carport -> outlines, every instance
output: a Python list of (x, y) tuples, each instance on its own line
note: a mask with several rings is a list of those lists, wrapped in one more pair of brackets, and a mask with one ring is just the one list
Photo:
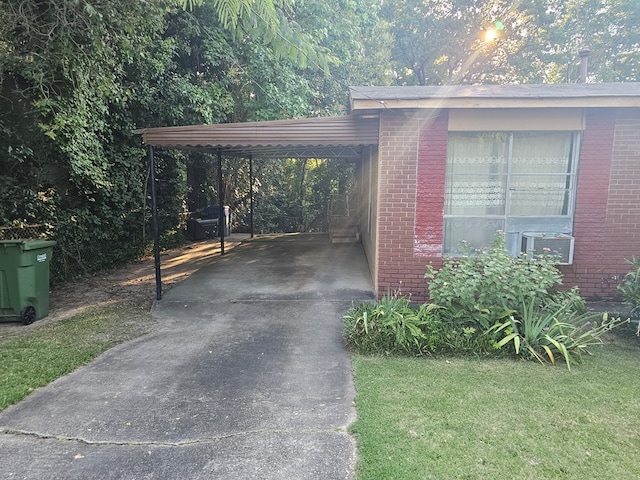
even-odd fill
[[(218, 189), (220, 210), (219, 227), (222, 254), (224, 254), (224, 219), (223, 210), (225, 202), (222, 184), (221, 165), (223, 156), (249, 160), (251, 184), (253, 173), (252, 163), (254, 158), (298, 158), (345, 159), (357, 162), (361, 160), (366, 147), (377, 146), (379, 125), (377, 115), (344, 116), (222, 124), (148, 128), (136, 130), (142, 137), (143, 144), (147, 146), (151, 179), (152, 213), (154, 228), (154, 247), (156, 290), (156, 299), (162, 299), (162, 289), (156, 185), (154, 148), (199, 150), (217, 154), (218, 163)], [(250, 191), (251, 234), (253, 235), (253, 192)]]

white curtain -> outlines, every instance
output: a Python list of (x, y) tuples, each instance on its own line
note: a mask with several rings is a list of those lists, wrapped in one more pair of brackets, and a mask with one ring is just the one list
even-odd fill
[(567, 214), (568, 203), (570, 199), (570, 168), (571, 134), (563, 131), (558, 133), (518, 133), (514, 134), (511, 164), (511, 171), (509, 199), (510, 203), (509, 214), (520, 216), (550, 216)]
[(452, 215), (501, 215), (505, 214), (507, 174), (508, 135), (500, 133), (457, 133), (450, 134), (447, 157), (447, 170), (445, 192), (445, 213)]
[(449, 139), (445, 196), (445, 213), (449, 215), (502, 215), (525, 216), (547, 216), (568, 214), (567, 208), (570, 197), (570, 172), (571, 134), (567, 132), (551, 133), (514, 133), (509, 167), (509, 133), (451, 133)]
[(445, 193), (445, 253), (451, 253), (457, 250), (458, 243), (462, 240), (468, 241), (474, 246), (488, 245), (498, 229), (503, 229), (507, 217), (538, 217), (568, 215), (571, 197), (572, 179), (571, 150), (572, 136), (570, 132), (449, 132)]

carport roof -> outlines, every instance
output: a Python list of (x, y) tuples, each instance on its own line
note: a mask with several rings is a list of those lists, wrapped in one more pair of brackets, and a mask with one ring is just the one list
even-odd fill
[(136, 130), (136, 133), (141, 134), (143, 143), (149, 146), (171, 148), (195, 148), (220, 150), (223, 154), (240, 157), (285, 158), (358, 158), (363, 147), (378, 144), (378, 117), (348, 115), (343, 116), (255, 122), (148, 128)]

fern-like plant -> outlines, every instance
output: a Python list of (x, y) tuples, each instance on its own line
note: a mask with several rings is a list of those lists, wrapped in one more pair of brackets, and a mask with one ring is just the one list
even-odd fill
[(633, 258), (625, 260), (631, 265), (629, 272), (625, 276), (622, 282), (618, 287), (618, 291), (621, 293), (624, 303), (630, 308), (629, 315), (636, 319), (640, 313), (640, 257), (636, 256), (631, 257)]
[(361, 353), (376, 353), (389, 354), (393, 353), (412, 354), (420, 354), (425, 336), (423, 329), (429, 319), (423, 309), (414, 309), (407, 298), (391, 294), (382, 297), (377, 304), (362, 304), (351, 308), (344, 317), (343, 335), (349, 346)]
[(585, 313), (579, 314), (572, 309), (570, 303), (556, 305), (552, 308), (538, 308), (532, 298), (528, 303), (523, 300), (522, 309), (517, 319), (512, 313), (506, 321), (495, 324), (487, 333), (499, 336), (495, 347), (500, 348), (512, 345), (514, 354), (526, 359), (534, 359), (542, 363), (550, 363), (555, 365), (558, 360), (562, 358), (570, 370), (572, 364), (579, 363), (583, 353), (589, 353), (588, 348), (594, 345), (602, 344), (602, 335), (616, 327), (628, 322), (628, 320), (614, 319), (604, 314), (600, 323), (595, 322), (593, 314)]

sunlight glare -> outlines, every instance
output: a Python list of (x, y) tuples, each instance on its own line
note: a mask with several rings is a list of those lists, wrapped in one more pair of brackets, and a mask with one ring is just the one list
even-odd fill
[(494, 28), (490, 28), (486, 30), (485, 35), (485, 41), (486, 43), (490, 43), (498, 39), (498, 33)]

